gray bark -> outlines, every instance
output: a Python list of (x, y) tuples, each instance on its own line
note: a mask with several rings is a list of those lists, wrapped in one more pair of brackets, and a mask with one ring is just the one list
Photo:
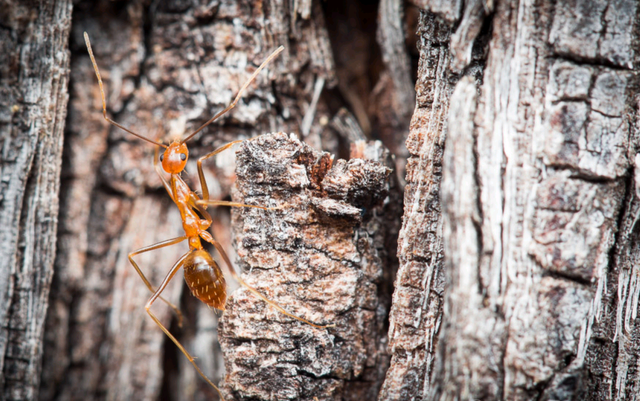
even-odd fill
[(21, 3), (17, 1), (6, 1), (1, 6), (0, 21), (0, 149), (0, 278), (0, 398), (4, 400), (29, 400), (37, 398), (40, 376), (42, 350), (41, 346), (56, 248), (56, 233), (58, 218), (58, 196), (63, 134), (66, 114), (69, 55), (67, 46), (71, 14), (71, 1)]
[[(438, 344), (437, 352), (428, 352), (423, 363), (412, 370), (417, 384), (384, 396), (389, 399), (634, 399), (638, 389), (635, 322), (638, 301), (635, 274), (635, 223), (638, 217), (635, 171), (637, 141), (636, 52), (632, 44), (637, 41), (637, 3), (631, 1), (603, 2), (504, 2), (468, 3), (456, 11), (449, 2), (431, 1), (424, 5), (454, 26), (450, 42), (451, 70), (474, 76), (474, 69), (481, 73), (479, 81), (467, 77), (458, 82), (449, 104), (446, 145), (442, 163), (443, 236), (434, 235), (421, 249), (436, 249), (441, 240), (444, 246), (445, 304), (430, 305), (432, 287), (424, 287), (433, 273), (423, 267), (416, 278), (423, 291), (415, 299), (428, 310), (417, 316), (429, 316), (443, 328), (432, 337), (414, 321), (420, 335), (414, 338), (395, 329), (389, 334), (410, 342), (395, 355), (386, 381), (401, 378), (391, 372), (402, 371), (406, 350), (420, 349), (425, 338)], [(401, 263), (394, 306), (412, 299), (402, 286), (403, 272), (413, 265), (403, 262), (400, 242)], [(423, 215), (405, 212), (404, 227), (414, 224), (426, 231)], [(473, 47), (484, 48), (484, 57), (475, 64)], [(480, 27), (490, 23), (490, 37)], [(417, 230), (401, 232), (401, 237), (412, 234)], [(432, 374), (427, 368), (435, 357)], [(438, 136), (429, 138), (435, 147)], [(421, 111), (419, 104), (413, 122)]]

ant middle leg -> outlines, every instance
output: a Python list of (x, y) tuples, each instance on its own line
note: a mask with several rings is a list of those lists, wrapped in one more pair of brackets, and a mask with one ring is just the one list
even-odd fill
[[(133, 258), (135, 256), (147, 252), (177, 244), (188, 238), (185, 236), (163, 241), (158, 243), (138, 249), (128, 254), (128, 259), (147, 287), (152, 293), (157, 292), (149, 281)], [(174, 310), (178, 318), (178, 326), (182, 328), (183, 316), (178, 307), (162, 297), (159, 297), (161, 300)]]
[(188, 252), (177, 261), (166, 276), (159, 287), (154, 293), (145, 306), (145, 310), (154, 321), (188, 359), (202, 378), (211, 386), (216, 390), (219, 395), (221, 400), (224, 401), (224, 397), (219, 389), (201, 370), (195, 362), (195, 358), (189, 354), (189, 353), (184, 347), (169, 331), (150, 310), (151, 307), (158, 298), (162, 299), (160, 295), (164, 290), (180, 268), (182, 268), (186, 260), (189, 256), (191, 252)]
[(224, 260), (230, 273), (238, 283), (246, 288), (255, 295), (277, 310), (281, 313), (302, 322), (319, 329), (324, 329), (326, 328), (335, 327), (335, 324), (324, 325), (320, 325), (313, 323), (308, 320), (287, 311), (277, 303), (271, 300), (265, 296), (256, 289), (246, 283), (236, 271), (221, 244), (217, 241), (207, 232), (202, 232), (201, 236), (204, 240), (212, 244)]

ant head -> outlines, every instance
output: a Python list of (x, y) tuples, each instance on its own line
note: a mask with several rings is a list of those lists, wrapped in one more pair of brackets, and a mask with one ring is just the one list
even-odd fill
[(160, 159), (163, 168), (167, 173), (176, 174), (182, 172), (186, 165), (188, 158), (188, 149), (186, 144), (174, 140), (161, 155)]

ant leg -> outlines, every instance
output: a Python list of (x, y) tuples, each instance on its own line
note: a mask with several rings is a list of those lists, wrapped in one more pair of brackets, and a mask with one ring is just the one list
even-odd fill
[(214, 245), (218, 252), (224, 260), (230, 273), (237, 281), (239, 283), (255, 295), (280, 312), (285, 315), (310, 325), (316, 328), (321, 329), (335, 327), (335, 324), (325, 325), (317, 325), (301, 317), (295, 315), (287, 311), (275, 302), (263, 295), (257, 290), (246, 283), (235, 270), (228, 256), (219, 242), (214, 239), (208, 232), (204, 232), (200, 234), (204, 240)]
[(202, 197), (204, 202), (200, 204), (206, 207), (209, 199), (209, 195), (208, 188), (202, 167), (202, 162), (207, 159), (225, 150), (238, 143), (244, 142), (241, 140), (237, 141), (233, 141), (222, 146), (218, 148), (212, 152), (205, 155), (201, 157), (197, 160), (197, 167), (199, 178), (200, 183), (202, 191)]
[(128, 129), (112, 120), (107, 116), (106, 107), (106, 103), (102, 79), (94, 56), (88, 34), (84, 31), (84, 37), (87, 48), (96, 76), (98, 80), (101, 95), (103, 110), (103, 116), (106, 121), (115, 126), (141, 139), (151, 143), (162, 147), (167, 148), (167, 146), (163, 144), (149, 139)]
[[(128, 257), (130, 262), (145, 284), (149, 290), (153, 293), (156, 291), (148, 280), (135, 261), (133, 257), (140, 254), (176, 244), (188, 238), (184, 236), (164, 241), (145, 247), (139, 249), (130, 253), (129, 253)], [(183, 316), (178, 307), (173, 304), (164, 298), (160, 297), (160, 299), (173, 309), (178, 317), (178, 326), (182, 328)]]
[(282, 209), (284, 206), (272, 207), (268, 207), (256, 205), (251, 205), (233, 202), (226, 201), (210, 200), (196, 200), (196, 204), (200, 205), (209, 206), (220, 206), (239, 207), (256, 208), (264, 210), (275, 210)]
[(281, 209), (283, 206), (271, 208), (255, 205), (249, 205), (240, 203), (215, 200), (210, 200), (207, 182), (203, 172), (202, 163), (205, 160), (227, 149), (236, 144), (245, 141), (243, 140), (239, 140), (237, 141), (233, 141), (218, 148), (212, 152), (201, 157), (197, 161), (197, 167), (199, 179), (202, 191), (202, 199), (195, 199), (194, 203), (200, 206), (204, 206), (204, 210), (209, 206), (219, 206), (242, 207), (257, 208), (265, 210), (274, 210)]
[(154, 153), (153, 164), (154, 167), (163, 184), (167, 192), (171, 198), (174, 202), (175, 204), (175, 199), (173, 194), (173, 190), (171, 186), (163, 174), (162, 168), (159, 166), (158, 161), (158, 149), (156, 148)]
[(275, 210), (283, 208), (281, 207), (270, 208), (256, 205), (250, 205), (234, 202), (211, 200), (209, 198), (208, 186), (203, 172), (202, 163), (205, 160), (227, 149), (236, 144), (245, 141), (243, 140), (239, 140), (237, 141), (233, 141), (218, 148), (212, 152), (201, 157), (197, 161), (197, 167), (202, 193), (202, 199), (195, 199), (195, 205), (204, 206), (205, 210), (207, 206), (219, 206), (242, 207), (257, 208), (265, 210)]
[(157, 290), (149, 300), (146, 305), (145, 308), (148, 314), (161, 329), (172, 341), (188, 359), (203, 379), (216, 390), (219, 395), (221, 400), (224, 401), (224, 397), (219, 389), (201, 370), (196, 363), (194, 359), (182, 345), (169, 331), (150, 310), (152, 305), (156, 299), (161, 298), (160, 295), (174, 276), (183, 265), (186, 259), (191, 254), (189, 252), (184, 255), (175, 263)]

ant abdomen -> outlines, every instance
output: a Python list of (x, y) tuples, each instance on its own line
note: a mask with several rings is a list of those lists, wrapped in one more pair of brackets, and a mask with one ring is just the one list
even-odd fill
[(212, 257), (206, 251), (199, 249), (193, 249), (187, 256), (184, 262), (184, 276), (187, 284), (194, 296), (209, 306), (213, 307), (220, 310), (224, 310), (226, 301), (226, 289), (224, 277), (218, 265)]

